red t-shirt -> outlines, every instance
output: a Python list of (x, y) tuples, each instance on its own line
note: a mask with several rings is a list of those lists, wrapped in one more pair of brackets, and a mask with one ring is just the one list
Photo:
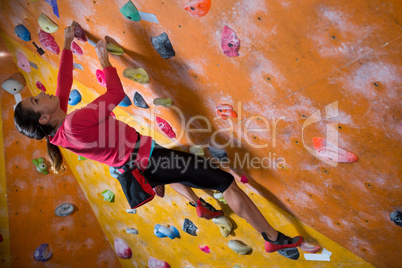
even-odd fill
[[(77, 110), (67, 115), (62, 124), (57, 130), (54, 136), (48, 138), (52, 144), (60, 146), (84, 157), (112, 166), (123, 166), (129, 159), (131, 153), (138, 138), (138, 134), (135, 129), (123, 122), (113, 118), (110, 114), (117, 105), (124, 99), (125, 95), (123, 88), (115, 68), (110, 66), (103, 70), (105, 75), (107, 87), (107, 92), (97, 98), (92, 102), (83, 108)], [(68, 102), (73, 80), (73, 56), (71, 50), (63, 50), (61, 57), (60, 67), (58, 75), (56, 95), (60, 100), (60, 106), (63, 111), (67, 113)]]

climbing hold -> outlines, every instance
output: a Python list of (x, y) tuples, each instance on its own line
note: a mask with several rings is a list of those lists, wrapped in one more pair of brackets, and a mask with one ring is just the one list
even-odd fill
[(225, 55), (229, 57), (234, 57), (239, 56), (238, 50), (240, 49), (240, 41), (237, 37), (235, 31), (234, 31), (230, 28), (226, 26), (225, 26), (222, 33), (221, 46)]
[(168, 263), (164, 261), (160, 261), (152, 257), (150, 257), (148, 262), (148, 266), (151, 268), (171, 268), (171, 267)]
[(20, 52), (18, 52), (17, 55), (17, 66), (27, 73), (31, 72), (31, 67), (29, 62), (25, 55)]
[(142, 95), (137, 92), (135, 92), (133, 100), (135, 106), (146, 109), (150, 108), (149, 107), (146, 102), (142, 96)]
[(121, 174), (118, 170), (117, 168), (110, 166), (109, 168), (109, 172), (112, 177), (116, 179), (117, 179), (117, 177)]
[(3, 240), (3, 237), (1, 233), (0, 235), (0, 242), (4, 241)]
[(208, 149), (210, 153), (212, 156), (220, 161), (226, 162), (229, 161), (227, 154), (225, 151), (212, 147), (209, 146)]
[(211, 252), (209, 247), (207, 246), (199, 246), (200, 249), (204, 252), (209, 254)]
[(134, 234), (138, 234), (139, 233), (137, 229), (133, 228), (127, 228), (126, 231), (126, 233)]
[(79, 41), (83, 42), (87, 42), (87, 38), (85, 32), (81, 26), (81, 25), (76, 22), (74, 22), (75, 28), (74, 26), (75, 39), (76, 37)]
[(26, 81), (23, 75), (19, 72), (10, 76), (7, 80), (3, 82), (1, 86), (4, 90), (13, 95), (15, 95), (21, 92), (21, 90), (25, 87), (26, 83)]
[(160, 237), (158, 238), (168, 237), (171, 239), (173, 239), (181, 236), (178, 230), (173, 226), (168, 226), (168, 227), (157, 224), (156, 224), (154, 228), (154, 232), (155, 236)]
[(71, 215), (74, 211), (74, 206), (72, 204), (68, 203), (64, 203), (60, 205), (55, 209), (55, 214), (58, 216), (63, 217)]
[(124, 54), (124, 50), (121, 48), (113, 44), (109, 43), (107, 43), (106, 48), (107, 46), (107, 51), (114, 55), (118, 55), (119, 56)]
[(217, 104), (216, 110), (217, 114), (223, 119), (228, 119), (228, 117), (235, 118), (237, 118), (237, 113), (234, 111), (232, 106), (231, 105), (223, 104), (219, 104), (218, 106)]
[(140, 15), (138, 11), (138, 10), (133, 3), (129, 0), (120, 10), (121, 13), (128, 19), (134, 21), (140, 21), (141, 19)]
[(402, 227), (402, 212), (400, 211), (395, 211), (393, 212), (392, 212), (390, 217), (391, 221), (392, 221), (397, 225)]
[(127, 68), (123, 71), (123, 75), (124, 77), (139, 83), (141, 84), (145, 84), (149, 83), (149, 77), (146, 71), (142, 68), (135, 69), (133, 68)]
[(246, 183), (248, 183), (248, 178), (244, 175), (243, 174), (240, 180), (241, 182), (245, 184)]
[(175, 52), (169, 39), (167, 34), (165, 32), (160, 35), (155, 37), (151, 37), (151, 41), (155, 49), (160, 55), (162, 58), (167, 59), (172, 57), (175, 56)]
[(330, 160), (335, 162), (344, 163), (352, 163), (358, 161), (358, 156), (350, 152), (340, 148), (330, 143), (324, 139), (319, 137), (315, 137), (314, 139), (313, 137), (313, 145), (318, 155), (323, 158), (327, 160)]
[(237, 240), (230, 240), (228, 243), (229, 248), (233, 250), (235, 252), (241, 255), (244, 255), (248, 253), (252, 250), (252, 248), (241, 241)]
[(68, 104), (73, 106), (79, 103), (79, 101), (80, 103), (82, 98), (81, 95), (77, 89), (73, 89), (70, 93), (69, 97)]
[(115, 198), (115, 194), (110, 190), (106, 189), (108, 190), (104, 190), (102, 193), (103, 197), (104, 195), (104, 200), (109, 202), (112, 203), (113, 203)]
[(236, 264), (236, 265), (233, 266), (233, 268), (241, 268), (241, 266), (240, 266)]
[(231, 232), (233, 228), (233, 225), (231, 221), (224, 216), (219, 216), (221, 217), (214, 218), (212, 219), (213, 223), (215, 223), (219, 228), (221, 233), (224, 237), (228, 237)]
[(60, 53), (60, 49), (53, 36), (52, 35), (41, 30), (39, 34), (38, 33), (39, 41), (44, 48), (50, 51), (55, 54), (59, 54)]
[(48, 167), (45, 162), (45, 159), (41, 157), (37, 159), (33, 159), (32, 161), (33, 163), (36, 167), (37, 171), (46, 175), (50, 172), (48, 172)]
[(58, 29), (58, 25), (53, 22), (48, 16), (43, 13), (42, 12), (38, 19), (39, 26), (43, 29), (42, 30), (46, 32), (47, 33), (53, 33), (57, 31)]
[(317, 252), (322, 248), (318, 245), (312, 245), (304, 241), (303, 241), (299, 247), (303, 250), (308, 252), (311, 253), (315, 253)]
[(111, 117), (115, 119), (116, 119), (116, 116), (113, 111), (110, 113), (110, 115)]
[(96, 77), (98, 82), (101, 86), (106, 87), (106, 79), (103, 71), (99, 69), (97, 69), (96, 72)]
[(124, 99), (119, 103), (119, 106), (126, 107), (128, 107), (132, 105), (131, 101), (128, 97), (127, 94)]
[(48, 249), (48, 244), (43, 243), (35, 250), (34, 255), (34, 259), (38, 261), (46, 262), (48, 260), (52, 257), (52, 252), (49, 252)]
[(78, 158), (79, 161), (83, 161), (88, 159), (84, 157), (79, 155)]
[(24, 41), (30, 41), (31, 39), (31, 35), (27, 28), (24, 25), (20, 24), (15, 27), (15, 33), (18, 37)]
[(40, 90), (46, 92), (46, 89), (44, 85), (39, 81), (36, 82), (36, 87)]
[(191, 153), (200, 157), (204, 157), (205, 155), (205, 153), (201, 146), (197, 145), (193, 146), (191, 146), (190, 149), (190, 153)]
[(136, 209), (126, 209), (126, 212), (130, 214), (136, 214)]
[(83, 65), (81, 65), (78, 63), (73, 63), (73, 67), (77, 69), (84, 70), (82, 66)]
[(71, 46), (71, 51), (76, 54), (79, 55), (83, 55), (83, 51), (80, 47), (76, 42), (72, 41)]
[(54, 15), (55, 15), (59, 18), (60, 18), (58, 9), (57, 0), (45, 0), (45, 2), (46, 2), (51, 6), (52, 6), (53, 11)]
[(157, 106), (162, 106), (168, 108), (173, 104), (172, 100), (169, 98), (156, 98), (153, 100), (153, 104)]
[(213, 194), (214, 198), (215, 198), (221, 202), (221, 203), (226, 204), (227, 204), (227, 203), (224, 198), (222, 193), (218, 192), (214, 192)]
[(211, 5), (211, 0), (193, 0), (183, 5), (183, 8), (190, 13), (190, 15), (194, 16), (195, 17), (200, 17), (204, 16), (209, 12)]
[(191, 235), (196, 236), (197, 236), (196, 232), (198, 228), (195, 225), (192, 221), (186, 218), (185, 219), (183, 225), (182, 230)]
[(132, 255), (132, 251), (130, 247), (121, 239), (120, 238), (116, 238), (114, 241), (114, 245), (117, 256), (123, 259), (130, 259)]
[(163, 119), (159, 117), (156, 117), (156, 121), (158, 125), (159, 128), (170, 138), (176, 138), (176, 135), (169, 123)]
[(285, 257), (293, 260), (297, 260), (300, 256), (300, 252), (299, 254), (298, 248), (284, 248), (286, 249), (281, 249), (277, 251), (278, 253), (279, 254)]

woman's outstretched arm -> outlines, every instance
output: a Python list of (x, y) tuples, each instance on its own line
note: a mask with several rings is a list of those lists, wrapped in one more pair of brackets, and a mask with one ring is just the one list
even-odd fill
[(72, 51), (70, 50), (72, 42), (75, 36), (74, 31), (75, 23), (65, 29), (65, 38), (64, 45), (61, 57), (60, 66), (58, 74), (56, 94), (55, 95), (59, 97), (60, 103), (60, 108), (65, 112), (67, 112), (68, 102), (71, 89), (73, 82), (73, 58)]

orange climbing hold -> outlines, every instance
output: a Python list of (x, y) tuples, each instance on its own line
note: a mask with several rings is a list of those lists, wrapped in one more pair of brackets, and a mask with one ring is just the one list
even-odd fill
[(220, 104), (216, 107), (216, 111), (218, 115), (219, 116), (223, 119), (228, 119), (228, 117), (235, 118), (237, 118), (237, 113), (234, 111), (232, 106), (230, 105), (224, 104)]
[(313, 145), (318, 155), (323, 158), (329, 160), (336, 162), (343, 163), (352, 163), (358, 161), (358, 156), (353, 153), (340, 148), (330, 143), (326, 140), (324, 138), (316, 137), (314, 138), (313, 139)]
[(190, 15), (194, 16), (195, 17), (201, 17), (206, 15), (209, 11), (211, 7), (211, 0), (193, 0), (183, 5), (183, 8), (190, 13)]

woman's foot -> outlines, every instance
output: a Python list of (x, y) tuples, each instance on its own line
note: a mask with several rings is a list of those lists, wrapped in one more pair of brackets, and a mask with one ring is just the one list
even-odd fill
[(286, 236), (280, 232), (278, 232), (277, 240), (273, 241), (266, 238), (265, 233), (263, 233), (263, 236), (265, 240), (265, 248), (266, 252), (270, 252), (269, 253), (277, 251), (281, 249), (290, 248), (294, 248), (299, 246), (303, 243), (303, 239), (301, 236), (297, 236), (292, 238)]
[(208, 219), (208, 220), (214, 218), (224, 215), (222, 210), (217, 210), (210, 204), (206, 202), (201, 198), (199, 198), (199, 200), (195, 204), (192, 202), (190, 202), (191, 205), (196, 207), (197, 215), (200, 217)]
[(95, 50), (97, 54), (102, 69), (107, 68), (105, 67), (111, 66), (110, 61), (109, 63), (108, 52), (106, 46), (106, 42), (102, 40), (100, 40), (97, 44)]

